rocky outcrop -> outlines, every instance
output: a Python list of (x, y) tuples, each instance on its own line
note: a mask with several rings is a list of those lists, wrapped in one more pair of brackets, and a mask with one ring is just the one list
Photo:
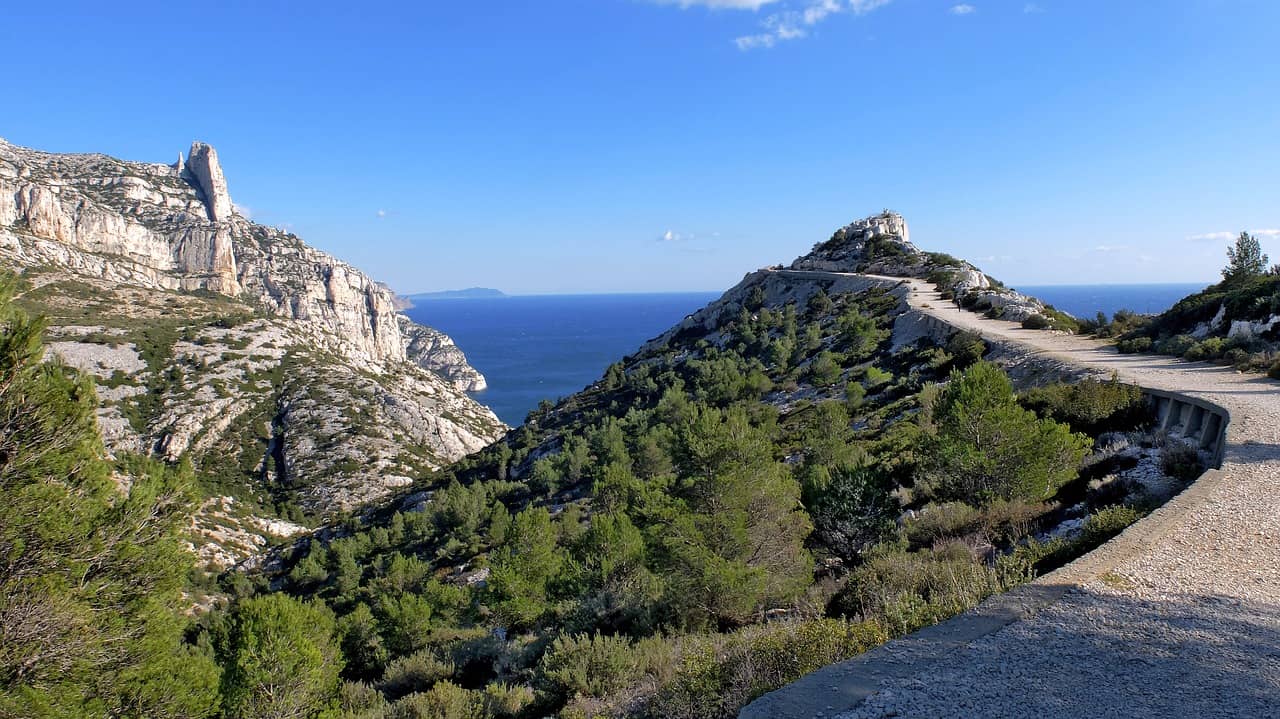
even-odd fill
[(858, 273), (898, 277), (928, 279), (938, 285), (947, 295), (967, 308), (988, 313), (994, 317), (1020, 322), (1033, 317), (1054, 318), (1059, 314), (1036, 299), (1000, 285), (971, 264), (942, 253), (923, 252), (911, 243), (907, 223), (900, 214), (886, 210), (880, 214), (855, 221), (836, 231), (830, 239), (815, 246), (810, 253), (795, 260), (790, 269), (845, 273)]
[(395, 293), (348, 264), (310, 247), (286, 231), (253, 223), (236, 212), (215, 150), (195, 142), (187, 158), (172, 165), (126, 162), (102, 155), (60, 155), (25, 149), (0, 141), (0, 268), (20, 271), (27, 285), (18, 302), (49, 318), (51, 354), (97, 378), (99, 393), (98, 423), (109, 451), (151, 454), (169, 461), (190, 458), (210, 497), (236, 497), (194, 521), (200, 555), (221, 564), (266, 541), (279, 516), (321, 518), (369, 501), (492, 442), (507, 430), (495, 416), (464, 393), (484, 387), (484, 380), (447, 336), (399, 315)]
[(448, 335), (432, 328), (417, 324), (402, 315), (397, 318), (401, 325), (401, 333), (404, 339), (406, 356), (416, 364), (439, 375), (454, 384), (458, 389), (468, 392), (478, 392), (487, 389), (487, 383), (484, 377), (468, 363), (463, 353)]
[[(170, 290), (207, 290), (248, 300), (277, 315), (322, 324), (332, 331), (328, 342), (337, 351), (375, 361), (404, 360), (406, 344), (397, 315), (399, 302), (392, 291), (351, 266), (304, 244), (297, 236), (282, 230), (253, 223), (235, 213), (215, 149), (195, 142), (184, 165), (125, 162), (102, 155), (61, 155), (21, 148), (0, 140), (0, 256), (18, 266), (57, 265), (93, 276)], [(450, 371), (463, 375), (468, 369), (460, 367)]]
[(194, 142), (191, 146), (185, 168), (203, 196), (210, 220), (214, 222), (223, 222), (231, 219), (233, 210), (226, 182), (215, 149), (203, 142)]

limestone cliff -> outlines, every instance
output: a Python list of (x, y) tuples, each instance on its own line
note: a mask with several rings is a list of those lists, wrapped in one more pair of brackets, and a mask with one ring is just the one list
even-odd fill
[(261, 527), (281, 527), (275, 515), (322, 517), (380, 496), (426, 472), (486, 445), (506, 431), (495, 415), (463, 394), (484, 387), (484, 380), (447, 336), (399, 315), (396, 294), (353, 267), (307, 245), (291, 233), (251, 222), (236, 211), (214, 148), (194, 142), (186, 158), (170, 165), (122, 161), (99, 154), (69, 155), (40, 152), (0, 142), (0, 267), (21, 272), (27, 287), (19, 302), (49, 318), (53, 352), (99, 379), (99, 423), (110, 451), (151, 453), (171, 461), (190, 457), (201, 479), (217, 518), (196, 520), (205, 537), (228, 537), (248, 531), (250, 538), (215, 540), (205, 553), (213, 563), (226, 563), (261, 541)]

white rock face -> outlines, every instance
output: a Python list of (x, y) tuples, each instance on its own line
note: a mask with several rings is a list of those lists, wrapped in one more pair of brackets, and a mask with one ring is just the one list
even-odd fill
[(149, 454), (171, 461), (190, 458), (199, 476), (252, 498), (239, 504), (207, 503), (194, 524), (201, 557), (221, 567), (265, 545), (268, 536), (288, 533), (273, 508), (284, 507), (320, 518), (371, 500), (489, 444), (507, 431), (496, 415), (464, 394), (484, 387), (484, 380), (447, 336), (399, 314), (394, 293), (350, 265), (310, 247), (290, 233), (253, 223), (235, 213), (215, 150), (201, 143), (193, 144), (188, 161), (170, 165), (124, 162), (101, 155), (56, 155), (13, 146), (0, 140), (0, 268), (20, 271), (33, 288), (19, 301), (50, 317), (50, 352), (98, 381), (98, 424), (108, 451)]
[(1280, 315), (1272, 315), (1267, 321), (1232, 320), (1227, 333), (1228, 339), (1252, 340), (1273, 329), (1280, 321)]
[[(299, 238), (281, 230), (252, 223), (235, 214), (215, 149), (202, 143), (193, 143), (184, 169), (171, 165), (125, 162), (102, 155), (60, 155), (21, 148), (0, 140), (0, 257), (19, 267), (48, 264), (63, 266), (88, 275), (163, 289), (207, 290), (235, 297), (244, 295), (281, 316), (319, 323), (333, 331), (329, 342), (372, 361), (404, 360), (409, 342), (402, 333), (394, 293), (350, 265), (304, 244)], [(457, 377), (476, 372), (471, 367), (449, 365), (441, 354), (429, 369)]]
[(449, 336), (432, 328), (416, 324), (401, 314), (398, 318), (401, 325), (401, 332), (406, 344), (405, 349), (407, 357), (418, 365), (439, 375), (454, 384), (458, 389), (468, 392), (479, 392), (487, 388), (487, 382), (481, 374), (467, 363), (465, 356)]
[(230, 220), (233, 210), (226, 182), (214, 148), (204, 143), (194, 142), (189, 150), (186, 171), (191, 173), (203, 195), (210, 220), (216, 222)]

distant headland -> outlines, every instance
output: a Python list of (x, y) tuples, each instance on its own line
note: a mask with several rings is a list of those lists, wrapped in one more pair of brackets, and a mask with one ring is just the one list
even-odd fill
[(457, 299), (497, 298), (509, 296), (503, 292), (494, 288), (473, 287), (464, 289), (419, 293), (406, 296), (406, 299), (413, 301), (423, 301)]

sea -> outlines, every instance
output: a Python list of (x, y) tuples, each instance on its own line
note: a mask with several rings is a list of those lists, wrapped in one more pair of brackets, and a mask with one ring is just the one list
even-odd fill
[(463, 351), (471, 364), (487, 378), (488, 390), (472, 394), (475, 399), (491, 408), (507, 425), (518, 426), (543, 398), (554, 401), (581, 390), (599, 378), (610, 364), (636, 351), (648, 341), (723, 294), (719, 292), (581, 295), (537, 295), (420, 301), (405, 312), (411, 319), (447, 333)]
[(1166, 284), (1051, 285), (1043, 286), (1016, 286), (1017, 291), (1036, 297), (1062, 311), (1080, 318), (1092, 319), (1101, 311), (1109, 317), (1122, 308), (1143, 314), (1158, 314), (1170, 308), (1182, 298), (1205, 289), (1208, 284), (1171, 283)]
[[(679, 293), (576, 295), (534, 295), (421, 301), (405, 312), (414, 320), (448, 333), (487, 380), (489, 388), (472, 396), (489, 407), (506, 423), (516, 427), (542, 399), (554, 400), (577, 392), (600, 377), (608, 365), (639, 349), (645, 343), (721, 295), (720, 291)], [(1085, 285), (1023, 286), (1016, 288), (1075, 316), (1092, 318), (1100, 311), (1110, 315), (1120, 309), (1157, 314), (1203, 286), (1188, 284), (1151, 284), (1147, 285)]]

